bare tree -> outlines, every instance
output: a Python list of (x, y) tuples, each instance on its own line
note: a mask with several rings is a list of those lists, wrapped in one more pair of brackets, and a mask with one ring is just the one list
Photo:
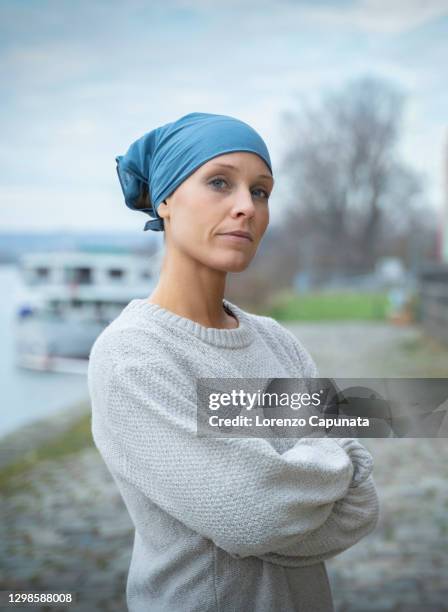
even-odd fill
[(382, 239), (391, 223), (403, 224), (411, 216), (421, 197), (421, 184), (419, 176), (399, 160), (396, 151), (401, 124), (403, 95), (386, 81), (366, 77), (352, 82), (342, 91), (328, 95), (321, 104), (305, 107), (300, 114), (284, 114), (284, 121), (290, 145), (284, 159), (284, 169), (296, 198), (288, 203), (288, 221), (283, 233), (295, 237), (295, 246), (290, 251), (300, 258), (302, 267), (310, 268), (324, 276), (351, 272), (365, 272), (371, 270), (382, 248)]

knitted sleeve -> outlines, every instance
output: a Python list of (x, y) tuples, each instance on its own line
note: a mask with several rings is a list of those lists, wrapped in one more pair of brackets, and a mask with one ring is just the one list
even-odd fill
[[(281, 455), (264, 438), (210, 438), (198, 436), (196, 432), (196, 389), (191, 374), (178, 366), (173, 355), (156, 341), (135, 345), (124, 335), (114, 347), (114, 359), (105, 358), (103, 354), (94, 355), (89, 381), (93, 403), (92, 433), (96, 444), (109, 469), (128, 481), (165, 511), (234, 556), (242, 558), (254, 555), (282, 565), (307, 565), (336, 554), (354, 544), (374, 527), (377, 517), (377, 504), (374, 486), (370, 477), (371, 459), (368, 451), (355, 440), (303, 438)], [(356, 472), (352, 458), (355, 454), (364, 468), (358, 471), (358, 482), (352, 482)]]
[[(379, 516), (379, 502), (372, 473), (373, 460), (369, 452), (354, 438), (331, 438), (346, 451), (352, 462), (354, 470), (350, 485), (345, 497), (335, 502), (333, 509), (327, 520), (319, 527), (308, 534), (302, 539), (292, 542), (289, 553), (285, 547), (282, 554), (272, 552), (258, 556), (263, 559), (273, 563), (290, 567), (309, 565), (332, 557), (344, 551), (373, 530), (377, 524)], [(311, 355), (294, 334), (276, 321), (274, 322), (277, 332), (281, 334), (297, 361), (299, 377), (319, 377), (318, 369)], [(357, 531), (358, 539), (354, 539)]]

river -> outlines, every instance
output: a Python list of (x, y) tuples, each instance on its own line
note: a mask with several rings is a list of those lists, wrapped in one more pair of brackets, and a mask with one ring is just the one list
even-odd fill
[(80, 401), (88, 399), (87, 379), (85, 374), (67, 374), (26, 370), (15, 366), (14, 349), (14, 323), (17, 301), (22, 289), (22, 285), (17, 267), (13, 265), (2, 265), (0, 269), (0, 282), (3, 289), (0, 305), (0, 382), (2, 390), (0, 412), (0, 437), (15, 430), (21, 426), (51, 415)]

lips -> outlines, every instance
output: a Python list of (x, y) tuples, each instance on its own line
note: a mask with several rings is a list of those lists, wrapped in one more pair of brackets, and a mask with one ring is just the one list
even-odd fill
[(250, 233), (249, 232), (241, 231), (237, 230), (237, 231), (223, 233), (222, 235), (231, 236), (235, 236), (237, 237), (246, 239), (250, 241), (254, 241)]

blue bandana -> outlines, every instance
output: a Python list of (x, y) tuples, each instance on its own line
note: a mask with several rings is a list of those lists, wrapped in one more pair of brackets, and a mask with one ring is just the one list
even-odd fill
[(267, 147), (260, 135), (246, 123), (229, 116), (195, 112), (186, 115), (174, 122), (168, 123), (149, 132), (132, 144), (125, 155), (116, 157), (118, 175), (124, 196), (126, 205), (133, 210), (139, 210), (148, 214), (152, 219), (145, 224), (144, 230), (164, 231), (163, 219), (157, 213), (158, 206), (190, 175), (203, 164), (214, 157), (224, 154), (239, 151), (253, 152), (263, 159), (272, 173), (271, 161)]

